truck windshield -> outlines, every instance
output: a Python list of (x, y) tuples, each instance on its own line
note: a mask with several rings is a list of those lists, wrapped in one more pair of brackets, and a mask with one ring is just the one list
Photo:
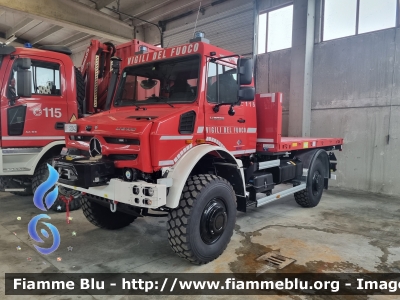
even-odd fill
[(126, 68), (123, 71), (121, 80), (116, 95), (115, 106), (125, 106), (142, 105), (162, 103), (189, 103), (195, 101), (198, 91), (199, 71), (200, 57), (196, 55), (183, 58), (170, 59)]

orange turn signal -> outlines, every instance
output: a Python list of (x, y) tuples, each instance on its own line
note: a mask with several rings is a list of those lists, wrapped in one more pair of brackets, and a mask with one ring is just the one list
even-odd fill
[(186, 144), (192, 144), (193, 142), (193, 140), (185, 140)]
[(201, 144), (206, 142), (206, 140), (204, 139), (198, 139), (197, 138), (196, 143)]

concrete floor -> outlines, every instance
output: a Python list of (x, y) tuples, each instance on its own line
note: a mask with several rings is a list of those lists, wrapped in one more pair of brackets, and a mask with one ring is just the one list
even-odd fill
[[(0, 294), (0, 298), (4, 298), (4, 273), (31, 272), (171, 272), (255, 272), (265, 267), (264, 263), (256, 261), (258, 257), (272, 250), (278, 251), (284, 256), (292, 258), (297, 261), (285, 268), (284, 272), (400, 272), (400, 238), (398, 231), (400, 224), (400, 198), (337, 190), (325, 191), (320, 205), (312, 209), (299, 208), (292, 195), (257, 209), (251, 208), (248, 213), (238, 213), (235, 231), (231, 241), (223, 255), (212, 263), (202, 266), (194, 266), (175, 255), (170, 248), (167, 239), (166, 218), (143, 218), (136, 221), (126, 228), (116, 231), (108, 231), (97, 228), (87, 221), (80, 210), (71, 213), (72, 219), (71, 224), (66, 224), (65, 213), (51, 213), (51, 223), (57, 227), (61, 235), (61, 245), (57, 251), (47, 256), (40, 255), (34, 248), (27, 232), (27, 225), (31, 218), (41, 212), (33, 205), (32, 197), (20, 197), (5, 193), (0, 193)], [(29, 299), (129, 299), (121, 296), (85, 296), (57, 296), (29, 297)], [(7, 299), (23, 299), (28, 297), (14, 296)], [(233, 299), (221, 295), (219, 299)], [(66, 250), (68, 246), (73, 246), (73, 251)], [(57, 261), (57, 257), (61, 257), (62, 261)], [(74, 230), (77, 236), (71, 235)], [(22, 247), (18, 252), (17, 246)]]

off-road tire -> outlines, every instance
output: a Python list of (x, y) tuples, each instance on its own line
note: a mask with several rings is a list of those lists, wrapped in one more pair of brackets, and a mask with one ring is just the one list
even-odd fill
[[(52, 164), (52, 159), (48, 159), (40, 163), (37, 167), (33, 176), (32, 183), (32, 189), (34, 193), (39, 186), (39, 185), (46, 181), (48, 177), (48, 169), (47, 164)], [(68, 198), (72, 194), (76, 196), (80, 194), (79, 192), (72, 190), (59, 186), (58, 191), (59, 189), (59, 196), (50, 209), (57, 212), (66, 212), (67, 208), (66, 203), (59, 198), (62, 194)], [(69, 204), (69, 210), (71, 211), (79, 209), (81, 206), (80, 199), (81, 195), (73, 200)]]
[[(183, 258), (194, 264), (205, 264), (219, 257), (225, 250), (232, 236), (236, 220), (236, 196), (232, 187), (228, 181), (218, 176), (207, 174), (190, 176), (183, 189), (179, 205), (169, 213), (167, 226), (168, 234), (168, 239), (173, 251)], [(215, 199), (222, 199), (226, 209), (226, 215), (225, 228), (216, 241), (211, 244), (207, 244), (202, 237), (200, 230), (205, 230), (200, 225), (205, 212), (204, 209)]]
[(77, 100), (78, 108), (77, 106), (78, 112), (78, 117), (81, 117), (84, 112), (83, 111), (83, 104), (85, 100), (85, 84), (84, 79), (79, 69), (75, 67), (76, 88), (77, 92)]
[(123, 228), (127, 226), (133, 222), (137, 217), (120, 212), (113, 212), (108, 208), (102, 205), (90, 200), (93, 196), (85, 194), (81, 199), (82, 209), (83, 213), (87, 220), (97, 227), (112, 230)]
[[(299, 205), (303, 207), (308, 208), (314, 207), (318, 205), (321, 199), (324, 187), (323, 184), (324, 176), (324, 172), (325, 168), (321, 160), (318, 157), (313, 163), (308, 173), (306, 189), (295, 193), (294, 196), (296, 201)], [(314, 188), (313, 185), (315, 184), (314, 177), (317, 173), (318, 174), (323, 177), (319, 179), (323, 181), (319, 183), (318, 188)]]
[[(9, 192), (12, 194), (19, 196), (28, 196), (33, 195), (32, 188), (28, 186), (26, 187), (26, 191), (22, 192), (21, 191), (15, 192)], [(1, 175), (0, 177), (0, 184), (1, 188), (13, 188), (13, 186), (8, 186), (7, 182)]]

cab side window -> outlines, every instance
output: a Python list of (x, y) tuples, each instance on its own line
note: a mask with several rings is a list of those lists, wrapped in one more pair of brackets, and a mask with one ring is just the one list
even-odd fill
[[(30, 69), (32, 76), (32, 94), (50, 95), (57, 96), (61, 96), (60, 64), (55, 63), (36, 60), (32, 60), (32, 65)], [(16, 72), (15, 67), (9, 82), (9, 94), (11, 95), (10, 87), (14, 86), (14, 93), (17, 75), (16, 77)]]
[(238, 92), (237, 76), (236, 69), (231, 67), (211, 62), (209, 62), (208, 67), (207, 94), (207, 101), (210, 103), (233, 103), (237, 102)]

